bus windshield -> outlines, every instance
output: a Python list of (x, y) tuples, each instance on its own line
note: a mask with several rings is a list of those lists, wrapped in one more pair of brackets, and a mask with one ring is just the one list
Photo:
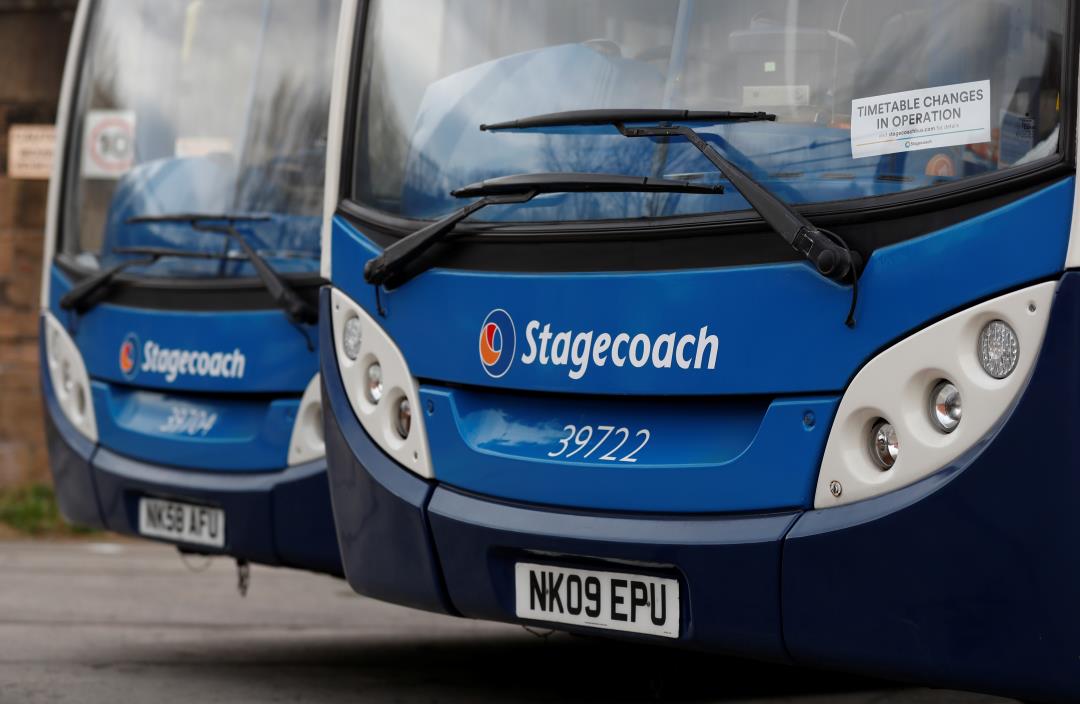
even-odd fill
[[(862, 199), (946, 183), (1056, 157), (1061, 143), (1062, 85), (1067, 7), (1065, 0), (730, 0), (371, 0), (367, 5), (359, 81), (352, 199), (361, 205), (407, 218), (432, 219), (461, 206), (449, 193), (462, 185), (509, 174), (548, 172), (599, 172), (723, 183), (723, 179), (694, 147), (679, 140), (627, 140), (608, 124), (522, 132), (480, 132), (480, 125), (554, 112), (614, 108), (765, 111), (777, 120), (694, 126), (722, 154), (790, 204)], [(735, 188), (720, 195), (673, 193), (573, 194), (546, 196), (524, 204), (485, 209), (478, 219), (493, 221), (551, 221), (653, 217), (732, 212), (749, 208)]]
[(88, 270), (100, 270), (125, 259), (124, 248), (166, 248), (221, 255), (225, 258), (167, 257), (129, 271), (140, 276), (175, 277), (254, 276), (251, 266), (220, 234), (201, 232), (184, 223), (133, 222), (133, 218), (184, 213), (261, 215), (239, 228), (255, 249), (279, 272), (317, 272), (330, 82), (340, 0), (228, 0), (98, 0), (94, 5), (85, 41), (65, 163), (66, 191), (59, 252), (69, 261)]

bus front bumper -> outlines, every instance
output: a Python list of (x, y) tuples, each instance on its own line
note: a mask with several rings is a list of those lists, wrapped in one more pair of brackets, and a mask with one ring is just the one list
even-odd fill
[[(1080, 527), (1075, 518), (1080, 501), (1080, 452), (1071, 423), (1080, 413), (1080, 273), (1062, 279), (1042, 352), (1027, 388), (1006, 418), (975, 450), (925, 480), (901, 490), (844, 507), (763, 515), (707, 516), (589, 513), (474, 496), (415, 476), (392, 462), (367, 436), (350, 409), (333, 356), (329, 330), (323, 325), (321, 345), (331, 491), (347, 579), (357, 592), (396, 603), (470, 617), (516, 622), (514, 564), (525, 561), (612, 571), (658, 573), (678, 580), (682, 604), (679, 641), (694, 647), (1036, 699), (1074, 701), (1080, 696)], [(545, 623), (569, 631), (579, 627)]]
[(195, 552), (226, 555), (251, 562), (299, 568), (341, 576), (342, 568), (332, 519), (325, 459), (273, 472), (229, 474), (160, 466), (128, 458), (92, 443), (75, 431), (57, 406), (46, 378), (43, 391), (46, 399), (45, 423), (49, 457), (59, 507), (64, 517), (76, 524), (139, 537), (138, 506), (140, 498), (151, 497), (219, 508), (225, 512), (225, 545), (222, 549), (191, 545), (181, 547)]

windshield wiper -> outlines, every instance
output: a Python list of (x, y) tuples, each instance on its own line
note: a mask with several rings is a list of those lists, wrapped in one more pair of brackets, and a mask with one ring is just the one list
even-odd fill
[(605, 193), (622, 192), (671, 192), (705, 194), (719, 194), (725, 192), (721, 184), (710, 185), (675, 180), (608, 174), (566, 172), (512, 175), (477, 182), (452, 191), (451, 196), (479, 199), (410, 234), (386, 248), (379, 256), (367, 262), (364, 269), (365, 281), (375, 285), (400, 286), (413, 276), (405, 268), (433, 245), (451, 232), (458, 223), (477, 211), (490, 205), (518, 204), (527, 202), (541, 194), (587, 192)]
[[(673, 121), (714, 123), (738, 121), (774, 121), (776, 116), (765, 113), (736, 113), (719, 111), (643, 110), (613, 109), (557, 112), (492, 124), (481, 124), (480, 129), (485, 131), (534, 129), (538, 128), (610, 124), (624, 136), (632, 138), (680, 137), (686, 139), (706, 157), (772, 228), (794, 249), (813, 264), (821, 275), (841, 283), (850, 281), (853, 287), (853, 299), (847, 322), (850, 327), (854, 325), (854, 311), (857, 298), (857, 282), (861, 262), (857, 253), (853, 251), (835, 234), (819, 228), (774, 194), (764, 185), (718, 153), (698, 132), (689, 126), (668, 124)], [(626, 126), (627, 122), (660, 123), (644, 126)]]
[(289, 320), (295, 324), (315, 324), (318, 320), (318, 311), (295, 292), (251, 245), (237, 229), (235, 223), (267, 221), (271, 219), (268, 215), (196, 214), (141, 216), (128, 219), (126, 224), (183, 223), (188, 223), (195, 231), (216, 233), (227, 236), (239, 246), (245, 256), (249, 260), (272, 299), (285, 313)]
[(593, 109), (589, 110), (574, 110), (545, 114), (497, 123), (480, 125), (480, 130), (487, 131), (518, 129), (528, 129), (552, 126), (574, 126), (603, 125), (630, 122), (659, 122), (688, 121), (717, 123), (721, 122), (776, 121), (776, 115), (764, 112), (711, 111), (667, 109)]
[(165, 247), (143, 246), (127, 246), (123, 247), (115, 247), (110, 251), (115, 254), (137, 255), (177, 258), (212, 260), (225, 260), (248, 261), (247, 256), (241, 253), (223, 252), (217, 253), (185, 250)]
[(247, 260), (246, 256), (236, 256), (225, 253), (209, 253), (161, 247), (148, 247), (133, 246), (112, 248), (111, 253), (119, 255), (138, 255), (137, 259), (123, 261), (84, 280), (70, 289), (59, 301), (60, 308), (73, 309), (81, 315), (94, 306), (92, 299), (95, 293), (112, 284), (118, 274), (129, 268), (153, 264), (162, 258), (176, 258), (228, 260)]
[(59, 306), (66, 310), (74, 310), (80, 314), (84, 313), (92, 307), (91, 299), (97, 292), (111, 284), (117, 275), (129, 268), (153, 264), (163, 255), (155, 253), (147, 253), (147, 255), (136, 259), (126, 260), (117, 264), (83, 280), (74, 286), (59, 299)]

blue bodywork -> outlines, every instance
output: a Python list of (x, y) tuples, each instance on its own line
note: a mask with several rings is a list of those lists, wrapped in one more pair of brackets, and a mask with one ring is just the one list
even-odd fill
[[(341, 574), (341, 562), (330, 509), (325, 459), (287, 467), (290, 441), (304, 391), (318, 370), (317, 328), (291, 324), (281, 309), (229, 310), (226, 290), (220, 310), (199, 311), (103, 302), (81, 314), (59, 305), (73, 284), (60, 266), (52, 263), (47, 309), (71, 335), (87, 367), (98, 434), (96, 446), (75, 431), (58, 407), (47, 372), (42, 374), (51, 462), (61, 511), (73, 522), (138, 535), (138, 498), (150, 496), (219, 507), (226, 512), (226, 544), (222, 550), (185, 546), (257, 562)], [(102, 265), (108, 266), (127, 258), (112, 251), (121, 246), (151, 246), (220, 253), (227, 243), (221, 235), (194, 232), (188, 224), (130, 224), (131, 216), (194, 212), (210, 206), (219, 213), (227, 206), (214, 202), (221, 166), (209, 158), (168, 159), (139, 166), (124, 177), (114, 192), (105, 230)], [(267, 256), (279, 272), (310, 272), (317, 266), (320, 218), (303, 216), (271, 216), (267, 221), (240, 227), (256, 248), (294, 253), (285, 257)], [(163, 277), (216, 280), (255, 276), (248, 262), (166, 258), (128, 271), (150, 282)], [(206, 367), (178, 365), (180, 356), (171, 352), (206, 352)], [(155, 350), (168, 352), (159, 358), (147, 358)]]
[[(1079, 536), (1069, 516), (1080, 497), (1076, 450), (1069, 441), (1080, 378), (1075, 352), (1080, 328), (1080, 275), (1063, 272), (1075, 180), (1069, 176), (997, 209), (873, 253), (863, 276), (855, 330), (843, 326), (849, 291), (824, 281), (800, 263), (664, 272), (510, 274), (436, 268), (379, 297), (362, 279), (363, 264), (380, 250), (343, 216), (333, 222), (332, 283), (364, 307), (394, 339), (419, 380), (435, 480), (420, 479), (391, 461), (367, 435), (351, 410), (335, 360), (325, 291), (320, 335), (331, 490), (347, 576), (354, 589), (379, 598), (446, 613), (514, 622), (514, 564), (523, 559), (676, 578), (686, 601), (680, 639), (696, 647), (1066, 702), (1080, 696), (1080, 610), (1072, 596), (1080, 587), (1080, 569), (1069, 556)], [(856, 371), (877, 353), (941, 317), (1012, 289), (1046, 280), (1060, 280), (1043, 349), (1021, 400), (975, 450), (920, 483), (878, 498), (836, 509), (813, 510), (813, 494), (824, 445), (839, 399)], [(555, 332), (696, 333), (704, 325), (719, 338), (716, 370), (591, 365), (576, 379), (569, 364), (523, 364), (524, 327), (535, 319)], [(631, 465), (548, 455), (569, 423), (650, 428), (653, 437)], [(517, 360), (494, 378), (476, 351), (482, 324), (498, 308), (514, 320)], [(1004, 257), (1022, 237), (1023, 257)]]

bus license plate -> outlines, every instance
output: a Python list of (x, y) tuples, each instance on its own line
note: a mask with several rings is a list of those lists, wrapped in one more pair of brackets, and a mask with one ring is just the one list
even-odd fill
[(151, 498), (141, 498), (139, 502), (139, 531), (141, 535), (178, 542), (221, 548), (225, 546), (225, 515), (222, 509)]
[(675, 638), (679, 637), (680, 611), (679, 586), (677, 580), (648, 576), (568, 568), (517, 562), (515, 570), (516, 614), (519, 618), (577, 625)]

